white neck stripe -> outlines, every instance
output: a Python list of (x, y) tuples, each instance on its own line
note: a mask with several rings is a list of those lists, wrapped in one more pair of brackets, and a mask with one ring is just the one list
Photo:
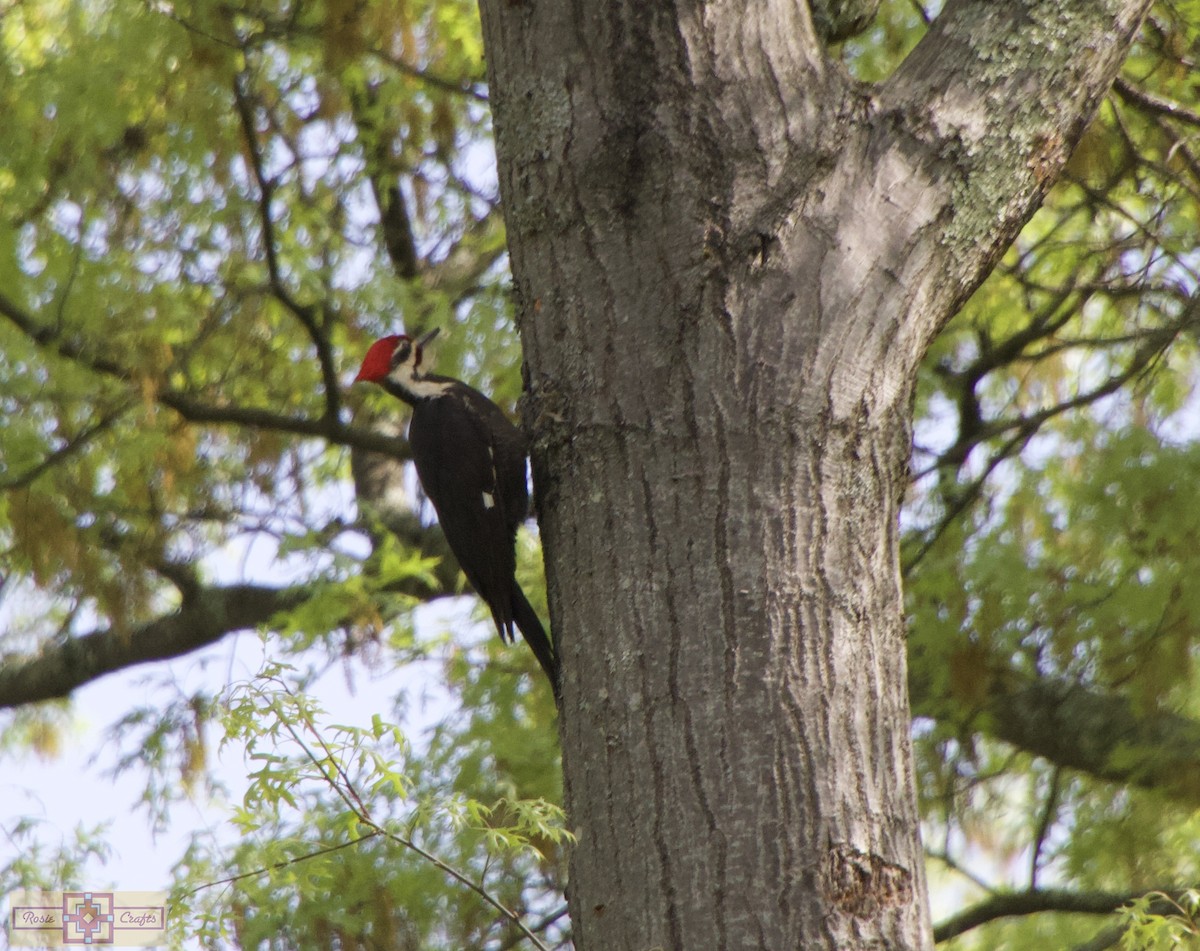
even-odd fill
[(452, 385), (451, 381), (429, 379), (415, 376), (411, 364), (402, 364), (391, 371), (388, 377), (393, 383), (416, 398), (429, 398), (442, 395)]

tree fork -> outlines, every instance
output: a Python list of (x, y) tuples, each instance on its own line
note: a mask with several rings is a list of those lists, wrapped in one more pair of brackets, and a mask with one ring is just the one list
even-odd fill
[[(824, 55), (806, 5), (782, 0), (748, 11), (740, 4), (482, 2), (500, 173), (528, 372), (535, 473), (553, 624), (563, 660), (562, 734), (568, 811), (577, 837), (569, 895), (576, 948), (922, 948), (931, 945), (912, 771), (897, 537), (916, 369), (929, 343), (1033, 211), (1108, 87), (1148, 2), (951, 2), (895, 77), (875, 89), (856, 86)], [(1029, 90), (1054, 91), (1059, 110), (1041, 109)]]

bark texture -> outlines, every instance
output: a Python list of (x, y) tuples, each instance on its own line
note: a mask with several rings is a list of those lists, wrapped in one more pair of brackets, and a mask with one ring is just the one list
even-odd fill
[(857, 87), (827, 58), (807, 6), (793, 1), (646, 4), (643, 0), (483, 0), (500, 172), (528, 368), (528, 411), (553, 623), (564, 667), (561, 725), (568, 808), (578, 840), (569, 895), (577, 949), (926, 948), (931, 941), (913, 786), (896, 514), (906, 478), (913, 380), (924, 349), (1037, 205), (1108, 86), (1148, 5), (1145, 1), (952, 2), (901, 70), (880, 88)]

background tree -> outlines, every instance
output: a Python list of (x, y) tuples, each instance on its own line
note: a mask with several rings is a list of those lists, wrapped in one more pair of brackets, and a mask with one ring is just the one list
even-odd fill
[[(370, 337), (398, 326), (449, 325), (437, 363), (511, 402), (518, 395), (503, 239), (486, 145), (494, 106), (527, 360), (554, 622), (569, 662), (562, 726), (579, 848), (572, 923), (579, 947), (692, 942), (711, 925), (736, 944), (745, 915), (737, 893), (702, 884), (760, 869), (759, 850), (722, 831), (731, 818), (774, 828), (736, 790), (778, 789), (782, 801), (823, 807), (777, 836), (802, 874), (779, 928), (819, 929), (913, 942), (923, 929), (914, 812), (906, 806), (899, 607), (887, 567), (889, 507), (908, 449), (907, 404), (917, 356), (915, 454), (902, 537), (920, 801), (939, 906), (957, 902), (936, 936), (982, 947), (1106, 946), (1127, 926), (1144, 941), (1188, 925), (1189, 904), (1146, 901), (1126, 919), (1095, 919), (1154, 889), (1174, 898), (1197, 878), (1192, 816), (1197, 770), (1192, 627), (1196, 174), (1195, 7), (1157, 3), (1091, 127), (1082, 125), (1124, 51), (1103, 4), (823, 5), (751, 36), (758, 22), (713, 8), (704, 23), (635, 5), (579, 11), (587, 30), (563, 36), (567, 7), (503, 6), (489, 12), (490, 88), (471, 6), (448, 3), (83, 5), (62, 9), (25, 0), (0, 19), (9, 147), (0, 166), (1, 543), (4, 547), (6, 747), (52, 746), (65, 712), (46, 703), (109, 671), (196, 650), (245, 628), (263, 627), (274, 664), (251, 682), (133, 706), (119, 728), (128, 769), (141, 758), (156, 818), (209, 781), (204, 724), (256, 759), (250, 791), (231, 816), (245, 839), (237, 849), (199, 836), (178, 869), (179, 919), (230, 944), (493, 947), (524, 940), (514, 916), (551, 944), (567, 940), (560, 824), (541, 800), (558, 801), (551, 705), (527, 656), (467, 630), (447, 642), (413, 635), (413, 605), (460, 589), (399, 468), (391, 408), (340, 387)], [(302, 691), (329, 665), (420, 663), (439, 658), (459, 708), (414, 749), (380, 719), (336, 730)], [(774, 696), (847, 705), (892, 712), (869, 723), (898, 825), (882, 831), (839, 792), (861, 734), (829, 756), (822, 733), (777, 731), (781, 775), (749, 770)], [(4, 886), (74, 873), (52, 863), (38, 828), (9, 815)], [(609, 898), (595, 848), (607, 808), (638, 849), (625, 889)], [(1002, 251), (1082, 132), (1082, 142), (1043, 207), (953, 323), (933, 333)], [(852, 674), (857, 658), (822, 651), (878, 639), (879, 677), (809, 689), (806, 671)], [(862, 407), (870, 432), (835, 424), (838, 406)], [(823, 568), (821, 591), (795, 581), (795, 562)], [(821, 335), (859, 307), (863, 334)], [(455, 881), (412, 846), (433, 853), (479, 890)], [(248, 544), (277, 560), (235, 567)], [(197, 886), (273, 865), (222, 890)], [(771, 556), (770, 537), (803, 542)]]

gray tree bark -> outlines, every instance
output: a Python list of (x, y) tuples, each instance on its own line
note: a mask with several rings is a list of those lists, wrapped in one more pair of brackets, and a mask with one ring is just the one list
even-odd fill
[(482, 0), (501, 182), (528, 370), (528, 411), (553, 626), (564, 662), (561, 726), (568, 811), (577, 839), (569, 896), (577, 949), (926, 948), (931, 942), (912, 772), (896, 513), (905, 484), (914, 375), (926, 347), (1035, 209), (1113, 79), (1149, 0), (953, 0), (896, 74), (878, 87), (857, 86), (826, 55), (807, 5), (790, 0), (648, 3), (643, 0)]

